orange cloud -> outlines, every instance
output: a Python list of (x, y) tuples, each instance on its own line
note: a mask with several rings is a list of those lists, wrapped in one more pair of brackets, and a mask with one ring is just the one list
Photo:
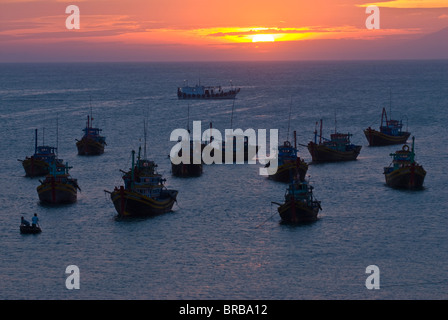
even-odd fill
[(398, 8), (417, 8), (421, 9), (428, 8), (448, 8), (448, 0), (390, 0), (388, 1), (384, 1), (364, 4), (359, 6), (365, 7), (367, 6), (374, 5), (379, 7)]

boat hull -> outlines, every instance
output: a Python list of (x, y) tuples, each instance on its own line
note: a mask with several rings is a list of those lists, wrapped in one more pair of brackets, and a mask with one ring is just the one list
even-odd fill
[(193, 94), (189, 93), (181, 92), (178, 93), (178, 99), (181, 100), (208, 100), (231, 99), (235, 99), (237, 94), (239, 93), (240, 89), (236, 89), (238, 90), (224, 92), (215, 94)]
[(51, 204), (66, 204), (73, 203), (77, 201), (77, 188), (69, 184), (54, 182), (47, 182), (49, 183), (44, 183), (37, 187), (37, 190), (39, 198), (42, 203)]
[[(421, 165), (413, 166), (412, 164), (411, 166), (407, 166), (390, 172), (385, 174), (386, 184), (391, 187), (396, 188), (402, 188), (406, 189), (421, 188), (423, 185), (426, 174), (426, 172)], [(385, 168), (386, 173), (388, 168)]]
[(29, 158), (24, 159), (26, 160), (21, 160), (23, 168), (24, 168), (26, 176), (29, 177), (35, 177), (44, 176), (48, 174), (49, 172), (49, 164), (46, 162), (42, 160), (36, 159), (33, 157)]
[(296, 161), (288, 161), (281, 165), (277, 167), (277, 172), (274, 174), (269, 176), (269, 178), (275, 181), (288, 183), (291, 181), (291, 177), (298, 176), (300, 181), (304, 181), (308, 169), (308, 165), (302, 161), (297, 165)]
[(356, 160), (361, 150), (362, 146), (355, 146), (352, 150), (348, 151), (340, 151), (332, 149), (326, 146), (317, 144), (313, 142), (309, 142), (308, 147), (309, 152), (312, 157), (312, 162), (330, 162), (347, 161), (351, 161)]
[(181, 100), (208, 100), (227, 99), (235, 99), (237, 94), (229, 94), (225, 96), (214, 95), (216, 96), (208, 96), (198, 95), (194, 97), (192, 97), (192, 94), (189, 98), (188, 95), (186, 97), (182, 96), (178, 96), (178, 99)]
[(124, 217), (142, 217), (155, 216), (172, 211), (172, 208), (177, 198), (178, 191), (174, 190), (163, 190), (160, 198), (158, 199), (149, 198), (138, 193), (122, 189), (115, 189), (111, 194), (111, 199), (119, 216)]
[(100, 155), (104, 153), (104, 144), (101, 143), (91, 139), (84, 139), (83, 137), (83, 139), (77, 142), (76, 144), (78, 151), (78, 155)]
[(281, 218), (283, 222), (290, 223), (297, 223), (312, 222), (318, 220), (318, 213), (321, 207), (317, 206), (307, 206), (304, 202), (300, 201), (294, 201), (290, 200), (278, 207), (278, 211)]
[(369, 144), (369, 146), (384, 146), (389, 145), (402, 144), (406, 143), (407, 139), (409, 138), (410, 134), (409, 132), (402, 132), (402, 134), (397, 136), (391, 136), (370, 128), (364, 130), (364, 133)]
[(40, 227), (36, 226), (29, 226), (21, 225), (20, 228), (20, 233), (23, 234), (37, 234), (41, 232), (42, 231)]
[(172, 173), (174, 176), (181, 177), (196, 177), (202, 175), (203, 171), (203, 165), (201, 164), (186, 164), (182, 163), (178, 164), (173, 164), (172, 162)]

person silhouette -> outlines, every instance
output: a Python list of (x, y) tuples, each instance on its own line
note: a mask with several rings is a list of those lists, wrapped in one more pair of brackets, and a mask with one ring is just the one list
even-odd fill
[(38, 218), (36, 213), (34, 213), (34, 216), (32, 218), (32, 227), (36, 227), (38, 224), (39, 219)]
[(27, 220), (26, 221), (22, 215), (21, 220), (21, 225), (28, 226), (30, 226), (30, 224)]

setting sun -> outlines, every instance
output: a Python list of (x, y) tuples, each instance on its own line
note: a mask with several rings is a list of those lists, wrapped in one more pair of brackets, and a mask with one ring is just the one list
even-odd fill
[(274, 42), (275, 40), (273, 35), (271, 34), (258, 34), (254, 36), (253, 35), (252, 42)]

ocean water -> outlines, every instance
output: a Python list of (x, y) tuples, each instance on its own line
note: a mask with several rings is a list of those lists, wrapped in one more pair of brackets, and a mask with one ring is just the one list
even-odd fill
[[(378, 61), (330, 62), (149, 63), (35, 64), (0, 64), (1, 193), (0, 236), (0, 299), (131, 299), (166, 300), (251, 299), (282, 300), (329, 299), (448, 299), (448, 202), (447, 176), (448, 150), (443, 140), (448, 136), (448, 61)], [(323, 209), (315, 223), (295, 226), (281, 224), (273, 201), (282, 202), (287, 184), (272, 181), (258, 174), (261, 165), (205, 165), (202, 177), (188, 179), (172, 177), (168, 155), (175, 142), (169, 141), (173, 129), (191, 127), (192, 121), (202, 121), (202, 131), (210, 124), (223, 132), (227, 128), (256, 129), (278, 129), (281, 142), (297, 131), (298, 144), (307, 144), (313, 137), (316, 122), (323, 118), (323, 133), (327, 136), (334, 130), (353, 133), (352, 141), (363, 146), (357, 161), (309, 166), (308, 176)], [(147, 153), (167, 180), (166, 185), (179, 191), (178, 202), (170, 213), (151, 218), (119, 220), (109, 196), (104, 192), (122, 184), (120, 169), (129, 169), (132, 151), (144, 145), (143, 119), (148, 119)], [(383, 167), (390, 164), (390, 154), (402, 146), (369, 147), (362, 130), (370, 126), (379, 128), (383, 106), (392, 113), (392, 118), (402, 119), (415, 138), (416, 158), (428, 172), (422, 191), (395, 191), (384, 184)], [(34, 128), (39, 129), (39, 142), (58, 146), (58, 155), (72, 166), (71, 175), (78, 180), (81, 190), (76, 204), (53, 207), (40, 205), (36, 189), (40, 178), (27, 178), (19, 161), (34, 152)], [(235, 101), (178, 101), (175, 91), (185, 80), (192, 84), (228, 85), (229, 81), (242, 89)], [(95, 125), (101, 128), (108, 144), (103, 155), (95, 157), (78, 157), (74, 139), (80, 138), (91, 109)], [(43, 231), (40, 235), (20, 235), (19, 230), (20, 216), (30, 219), (33, 213), (38, 213)], [(74, 264), (80, 269), (80, 290), (67, 290), (65, 268)], [(365, 286), (368, 265), (377, 265), (380, 271), (380, 289), (370, 290)], [(308, 163), (312, 160), (306, 148), (300, 145), (299, 153)]]

